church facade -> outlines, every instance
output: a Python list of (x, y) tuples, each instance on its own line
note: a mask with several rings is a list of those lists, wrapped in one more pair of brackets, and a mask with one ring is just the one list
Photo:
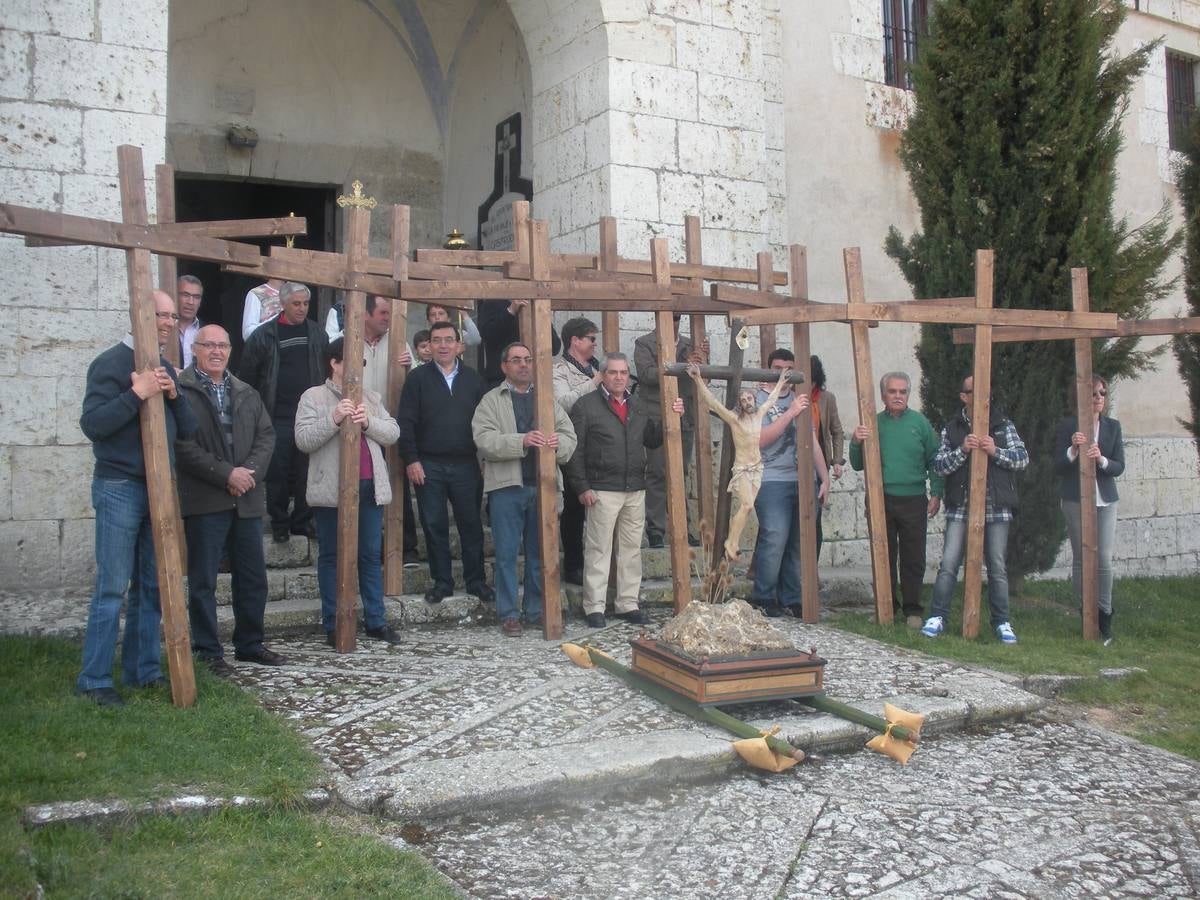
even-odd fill
[[(305, 214), (310, 232), (296, 246), (339, 249), (344, 225), (334, 200), (357, 178), (379, 203), (411, 205), (413, 246), (436, 247), (453, 226), (478, 245), (505, 247), (507, 202), (532, 193), (534, 216), (548, 220), (554, 250), (596, 251), (600, 216), (616, 216), (621, 255), (644, 258), (650, 237), (667, 237), (675, 260), (683, 259), (684, 216), (701, 215), (705, 262), (753, 267), (756, 252), (769, 249), (784, 269), (789, 243), (807, 246), (810, 298), (845, 300), (841, 248), (861, 246), (868, 298), (901, 299), (911, 294), (881, 245), (889, 225), (911, 233), (919, 218), (895, 151), (912, 101), (902, 79), (907, 27), (933, 0), (421, 0), (43, 0), (13, 0), (0, 8), (0, 196), (5, 202), (119, 220), (115, 149), (121, 143), (141, 146), (149, 175), (160, 162), (172, 165), (179, 220)], [(20, 238), (0, 235), (0, 589), (82, 587), (92, 580), (91, 452), (77, 425), (85, 371), (91, 359), (128, 330), (124, 254), (94, 247), (26, 248)], [(1190, 572), (1200, 569), (1200, 493), (1194, 445), (1178, 425), (1187, 401), (1168, 353), (1155, 371), (1117, 387), (1115, 410), (1129, 440), (1118, 543), (1121, 571)], [(1166, 201), (1178, 212), (1172, 131), (1189, 95), (1195, 107), (1196, 57), (1200, 57), (1200, 1), (1125, 0), (1130, 12), (1118, 42), (1123, 52), (1161, 36), (1163, 43), (1135, 89), (1126, 119), (1116, 209), (1134, 223), (1150, 219)], [(827, 564), (865, 565), (868, 554), (860, 484), (852, 476), (837, 487), (826, 521)], [(813, 328), (813, 343), (852, 428), (854, 384), (847, 328), (824, 324)], [(206, 284), (203, 319), (237, 322), (246, 279), (180, 261)], [(874, 368), (914, 370), (915, 327), (890, 325), (872, 334)], [(622, 315), (622, 349), (652, 325), (649, 313)], [(372, 251), (387, 254), (389, 217), (376, 214), (372, 228)], [(710, 336), (718, 360), (730, 339), (723, 323), (712, 317)], [(1155, 315), (1183, 315), (1181, 288), (1160, 304)]]

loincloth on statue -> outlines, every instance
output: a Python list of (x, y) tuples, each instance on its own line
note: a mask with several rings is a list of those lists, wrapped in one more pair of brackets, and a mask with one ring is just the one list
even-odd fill
[(764, 465), (761, 459), (755, 463), (742, 465), (734, 464), (731, 469), (731, 475), (727, 490), (730, 493), (736, 493), (740, 483), (744, 483), (755, 496), (761, 485), (764, 469)]

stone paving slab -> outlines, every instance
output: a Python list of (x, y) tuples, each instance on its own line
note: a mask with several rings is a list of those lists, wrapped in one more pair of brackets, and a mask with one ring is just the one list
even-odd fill
[[(393, 647), (361, 636), (356, 653), (337, 654), (315, 635), (294, 635), (271, 641), (273, 648), (287, 655), (292, 664), (278, 669), (237, 664), (239, 682), (258, 690), (265, 705), (296, 721), (331, 768), (339, 798), (356, 809), (400, 818), (426, 818), (596, 789), (598, 785), (660, 780), (669, 769), (694, 779), (736, 767), (728, 734), (690, 719), (629, 688), (603, 670), (581, 670), (569, 662), (556, 645), (531, 632), (516, 640), (501, 636), (495, 627), (435, 625), (406, 629), (404, 643)], [(800, 648), (814, 647), (828, 661), (826, 682), (829, 695), (880, 715), (884, 699), (929, 716), (928, 734), (963, 728), (983, 721), (1024, 715), (1046, 702), (1007, 679), (915, 653), (906, 653), (822, 626), (778, 620)], [(778, 724), (784, 737), (806, 750), (859, 749), (871, 735), (866, 729), (791, 701), (730, 706), (727, 711), (764, 729)], [(629, 641), (641, 630), (622, 623), (594, 631), (573, 619), (567, 621), (566, 638), (591, 642), (628, 663)], [(669, 616), (666, 609), (653, 611), (652, 633)]]

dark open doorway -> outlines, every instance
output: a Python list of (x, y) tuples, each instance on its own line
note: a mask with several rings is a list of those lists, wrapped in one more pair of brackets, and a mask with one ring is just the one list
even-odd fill
[[(331, 250), (335, 247), (335, 203), (338, 187), (264, 181), (228, 180), (178, 174), (175, 181), (177, 220), (181, 222), (277, 217), (293, 214), (307, 219), (307, 235), (296, 236), (295, 247), (304, 249)], [(191, 274), (200, 278), (204, 286), (204, 295), (199, 314), (202, 321), (221, 324), (229, 332), (233, 345), (233, 364), (239, 359), (242, 342), (241, 325), (245, 294), (264, 280), (260, 277), (224, 272), (215, 264), (180, 259), (178, 266), (179, 275)], [(330, 306), (332, 292), (328, 289), (314, 289), (309, 315), (321, 321), (320, 314)], [(284, 242), (281, 237), (250, 242), (265, 247)]]

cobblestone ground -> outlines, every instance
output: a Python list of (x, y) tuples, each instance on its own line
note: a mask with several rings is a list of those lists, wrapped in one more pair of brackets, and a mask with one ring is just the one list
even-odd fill
[(867, 752), (830, 755), (776, 776), (737, 775), (707, 784), (517, 814), (499, 812), (422, 829), (389, 825), (386, 834), (409, 839), (472, 896), (536, 898), (987, 897), (1188, 897), (1200, 892), (1200, 766), (1096, 729), (1035, 716), (1032, 720), (929, 739), (905, 768)]

